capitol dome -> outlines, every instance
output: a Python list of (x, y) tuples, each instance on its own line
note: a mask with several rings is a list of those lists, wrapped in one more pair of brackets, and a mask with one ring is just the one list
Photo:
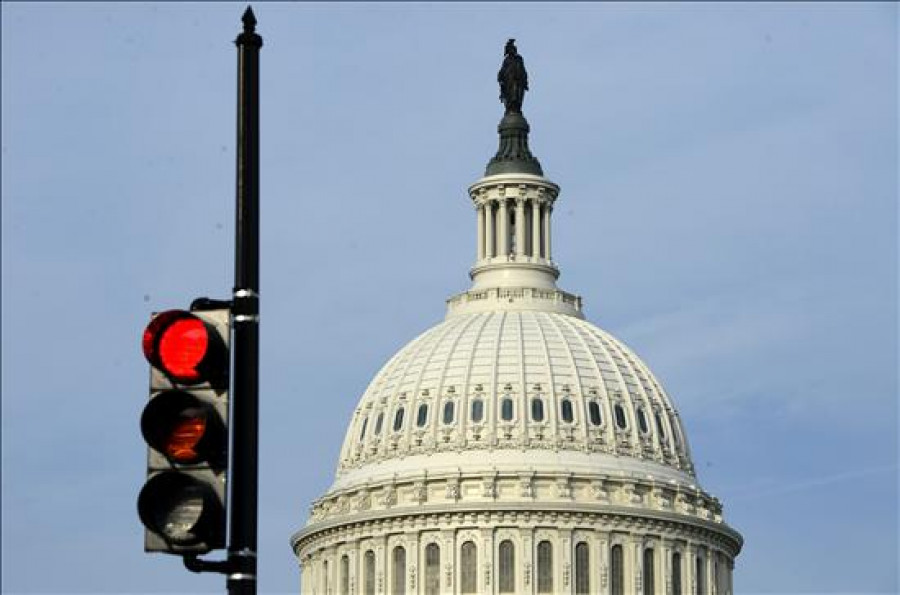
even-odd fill
[(528, 124), (521, 112), (522, 91), (515, 95), (516, 76), (526, 77), (520, 55), (509, 45), (499, 77), (507, 110), (499, 126), (500, 146), (482, 178), (468, 189), (477, 216), (476, 261), (470, 272), (472, 288), (447, 300), (447, 318), (407, 344), (377, 372), (355, 409), (344, 439), (333, 484), (312, 506), (307, 524), (290, 539), (301, 566), (303, 593), (403, 594), (486, 593), (731, 594), (733, 561), (742, 547), (742, 537), (723, 522), (721, 502), (698, 486), (685, 433), (673, 401), (646, 365), (624, 343), (583, 319), (581, 298), (556, 287), (559, 272), (551, 251), (551, 213), (560, 188), (546, 177), (528, 146)]

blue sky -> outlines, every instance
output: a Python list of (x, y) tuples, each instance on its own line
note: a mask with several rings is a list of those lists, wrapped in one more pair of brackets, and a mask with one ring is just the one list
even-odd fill
[[(706, 4), (370, 4), (254, 4), (262, 36), (262, 163), (260, 593), (297, 592), (299, 575), (287, 540), (331, 480), (346, 421), (369, 380), (392, 353), (443, 317), (445, 298), (468, 287), (476, 218), (465, 193), (496, 149), (496, 125), (502, 113), (495, 80), (506, 38), (515, 37), (529, 69), (531, 88), (525, 102), (533, 150), (561, 191), (554, 222), (554, 255), (562, 270), (559, 286), (583, 296), (588, 318), (634, 347), (666, 386), (687, 425), (701, 484), (724, 501), (726, 518), (747, 540), (734, 574), (738, 593), (897, 592), (898, 586), (897, 4), (888, 3)], [(188, 574), (177, 558), (145, 555), (134, 500), (144, 480), (145, 446), (137, 428), (148, 381), (138, 339), (151, 311), (187, 305), (194, 296), (228, 297), (233, 280), (235, 49), (244, 4), (183, 3), (3, 3), (2, 16), (2, 589), (10, 593), (221, 592), (220, 576)]]

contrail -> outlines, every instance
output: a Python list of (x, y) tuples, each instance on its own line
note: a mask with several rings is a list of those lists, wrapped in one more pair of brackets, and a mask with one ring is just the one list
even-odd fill
[(743, 493), (737, 492), (730, 495), (729, 500), (756, 498), (795, 492), (830, 484), (838, 483), (848, 480), (890, 471), (897, 472), (898, 464), (892, 464), (862, 469), (852, 470), (816, 478), (812, 478), (789, 484), (783, 484), (754, 492), (752, 491)]

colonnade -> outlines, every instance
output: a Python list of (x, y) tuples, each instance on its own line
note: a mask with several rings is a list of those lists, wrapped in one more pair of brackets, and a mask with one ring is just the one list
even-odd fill
[(733, 594), (733, 558), (709, 544), (681, 538), (665, 538), (622, 532), (608, 533), (588, 530), (538, 528), (449, 529), (426, 531), (407, 530), (376, 537), (345, 540), (320, 550), (303, 561), (303, 593), (313, 595), (453, 595), (460, 594), (501, 595), (506, 593), (596, 595), (726, 595)]
[(552, 205), (535, 199), (520, 198), (512, 199), (502, 199), (490, 200), (476, 204), (477, 214), (477, 259), (480, 261), (493, 258), (526, 257), (537, 259), (551, 260), (550, 221)]

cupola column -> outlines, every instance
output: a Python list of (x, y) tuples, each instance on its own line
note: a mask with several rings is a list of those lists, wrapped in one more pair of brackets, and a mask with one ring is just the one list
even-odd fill
[(552, 260), (551, 251), (551, 241), (550, 232), (551, 228), (550, 219), (552, 211), (552, 206), (548, 204), (544, 206), (543, 223), (543, 249), (544, 257), (547, 261)]
[(499, 203), (498, 224), (498, 232), (499, 248), (497, 252), (499, 257), (504, 257), (508, 256), (509, 250), (509, 221), (506, 197), (500, 199)]
[(477, 206), (477, 253), (476, 257), (479, 261), (485, 259), (485, 207), (482, 203)]
[(534, 258), (540, 258), (541, 254), (541, 235), (540, 231), (541, 227), (541, 210), (539, 202), (536, 199), (532, 199), (532, 227), (531, 250), (531, 256)]
[(518, 258), (525, 255), (525, 231), (526, 227), (525, 222), (525, 198), (521, 196), (516, 199), (515, 225), (516, 235), (516, 248), (515, 253)]
[(485, 222), (485, 258), (492, 258), (494, 255), (494, 220), (492, 204), (491, 202), (485, 202), (483, 206)]

